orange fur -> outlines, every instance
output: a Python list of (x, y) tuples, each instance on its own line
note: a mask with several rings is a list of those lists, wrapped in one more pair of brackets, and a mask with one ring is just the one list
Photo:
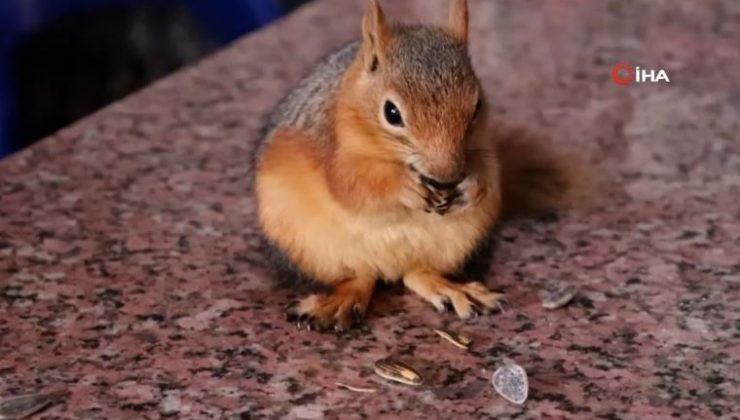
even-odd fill
[(451, 0), (449, 3), (449, 19), (448, 29), (452, 35), (459, 39), (460, 42), (467, 44), (468, 40), (468, 36), (469, 16), (467, 0)]
[[(321, 283), (332, 285), (349, 278), (368, 276), (379, 277), (388, 280), (397, 280), (413, 270), (429, 270), (441, 273), (453, 272), (488, 232), (497, 218), (500, 206), (497, 165), (482, 166), (481, 181), (486, 183), (485, 194), (478, 205), (459, 212), (443, 216), (410, 210), (400, 206), (370, 212), (358, 211), (344, 206), (333, 193), (327, 181), (326, 168), (331, 166), (316, 159), (320, 154), (312, 150), (310, 139), (300, 134), (280, 131), (274, 134), (271, 146), (264, 156), (256, 181), (260, 223), (265, 231), (291, 258), (301, 269)], [(368, 178), (380, 175), (372, 169), (384, 170), (382, 161), (369, 161), (364, 173), (347, 172), (347, 177), (353, 177), (358, 185), (366, 186)]]
[[(304, 126), (287, 124), (272, 131), (259, 165), (255, 182), (260, 224), (264, 232), (300, 271), (321, 283), (335, 287), (331, 294), (309, 296), (293, 308), (291, 313), (300, 320), (311, 317), (309, 324), (321, 328), (350, 326), (352, 312), (364, 314), (376, 280), (399, 281), (441, 310), (447, 301), (463, 319), (495, 306), (501, 297), (479, 283), (453, 284), (444, 277), (457, 270), (487, 235), (498, 220), (503, 206), (509, 213), (559, 208), (572, 200), (579, 175), (567, 159), (525, 132), (496, 127), (493, 138), (486, 128), (485, 113), (476, 119), (476, 109), (485, 109), (481, 91), (464, 48), (467, 40), (467, 5), (465, 0), (452, 0), (448, 29), (390, 28), (377, 1), (371, 0), (363, 25), (363, 42), (353, 62), (343, 72), (338, 91), (320, 117), (322, 123)], [(388, 125), (383, 116), (383, 104), (390, 100), (399, 104), (406, 123), (401, 130)], [(444, 207), (446, 181), (454, 181), (455, 206)], [(446, 61), (431, 75), (423, 65), (436, 58), (439, 52)], [(430, 56), (416, 57), (418, 42)], [(311, 99), (299, 91), (300, 109)], [(289, 108), (284, 115), (291, 121), (297, 120)], [(315, 77), (309, 83), (318, 83), (322, 79)]]
[(402, 192), (406, 180), (406, 167), (401, 163), (390, 158), (390, 153), (384, 146), (384, 141), (373, 128), (366, 115), (351, 106), (338, 106), (335, 117), (337, 142), (330, 161), (326, 162), (327, 172), (327, 181), (334, 197), (349, 209), (356, 211), (371, 211), (382, 210), (394, 205), (398, 205), (397, 198)]

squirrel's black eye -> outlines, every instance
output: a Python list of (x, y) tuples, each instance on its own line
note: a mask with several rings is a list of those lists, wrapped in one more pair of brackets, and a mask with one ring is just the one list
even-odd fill
[(473, 117), (474, 120), (477, 119), (480, 114), (481, 110), (483, 105), (482, 100), (479, 99), (476, 105), (476, 106)]
[(386, 101), (384, 105), (384, 115), (387, 122), (391, 125), (397, 127), (404, 127), (404, 122), (401, 113), (397, 106), (391, 101)]

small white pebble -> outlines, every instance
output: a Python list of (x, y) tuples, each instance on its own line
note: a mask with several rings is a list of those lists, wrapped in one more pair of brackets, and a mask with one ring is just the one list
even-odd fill
[(521, 366), (514, 364), (507, 364), (497, 369), (493, 374), (492, 381), (494, 388), (503, 398), (515, 404), (521, 405), (527, 400), (529, 388), (527, 375), (525, 370)]
[(162, 400), (160, 404), (160, 410), (163, 414), (168, 415), (179, 413), (181, 411), (182, 405), (180, 400), (177, 396), (169, 395)]

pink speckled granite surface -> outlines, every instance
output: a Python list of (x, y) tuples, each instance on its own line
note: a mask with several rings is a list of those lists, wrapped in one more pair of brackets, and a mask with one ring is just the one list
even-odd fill
[[(603, 172), (604, 184), (593, 208), (551, 220), (510, 222), (499, 233), (488, 284), (509, 294), (511, 305), (507, 312), (465, 323), (437, 313), (414, 296), (393, 289), (377, 295), (368, 317), (371, 330), (347, 339), (299, 330), (283, 321), (282, 309), (295, 295), (276, 288), (263, 263), (254, 229), (254, 203), (247, 191), (248, 160), (263, 116), (314, 59), (357, 34), (362, 1), (320, 0), (267, 30), (244, 39), (222, 53), (113, 106), (0, 164), (0, 394), (4, 396), (62, 387), (70, 391), (69, 399), (38, 416), (45, 419), (268, 418), (602, 418), (739, 418), (740, 391), (740, 3), (735, 0), (473, 1), (472, 54), (498, 116), (545, 131), (589, 156)], [(530, 372), (530, 399), (522, 408), (503, 401), (490, 386), (490, 373), (504, 357), (518, 362)], [(371, 375), (372, 361), (393, 354), (421, 369), (428, 381), (420, 388), (390, 385)], [(610, 67), (620, 61), (669, 70), (672, 84), (616, 87), (609, 80)], [(536, 293), (546, 282), (564, 282), (582, 289), (582, 296), (567, 308), (547, 313), (541, 307)], [(408, 20), (441, 18), (442, 1), (394, 2), (388, 13)], [(472, 350), (466, 353), (441, 341), (430, 329), (442, 325), (474, 338)], [(379, 387), (377, 394), (357, 394), (336, 388), (335, 381)]]

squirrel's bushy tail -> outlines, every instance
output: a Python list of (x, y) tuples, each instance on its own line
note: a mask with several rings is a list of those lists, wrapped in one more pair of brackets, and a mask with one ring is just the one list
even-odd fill
[(592, 193), (594, 182), (593, 173), (583, 159), (571, 153), (559, 151), (548, 138), (538, 135), (520, 127), (505, 127), (501, 126), (496, 128), (497, 153), (501, 174), (503, 217), (516, 217), (537, 216), (583, 204)]

